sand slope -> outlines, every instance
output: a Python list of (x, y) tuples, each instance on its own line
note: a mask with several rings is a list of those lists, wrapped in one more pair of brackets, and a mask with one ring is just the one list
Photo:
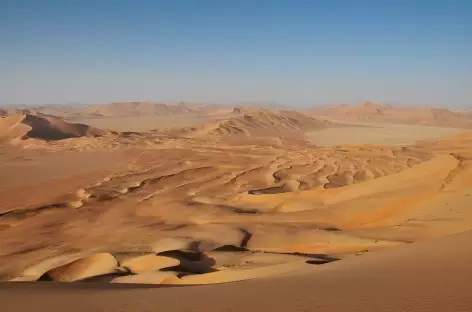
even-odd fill
[(113, 103), (101, 105), (92, 105), (85, 108), (84, 110), (86, 113), (101, 116), (127, 116), (150, 115), (162, 115), (179, 114), (196, 113), (195, 111), (187, 107), (174, 105), (169, 105), (157, 103), (139, 102), (124, 102), (122, 103)]
[(7, 142), (13, 140), (31, 138), (46, 140), (59, 140), (69, 138), (74, 138), (86, 136), (100, 136), (106, 134), (107, 132), (82, 124), (77, 124), (69, 123), (57, 117), (49, 116), (26, 114), (28, 115), (13, 115), (1, 117), (0, 122), (0, 141)]
[(180, 134), (189, 137), (214, 136), (244, 136), (248, 137), (267, 136), (286, 136), (291, 134), (291, 132), (315, 130), (326, 128), (332, 124), (329, 122), (315, 119), (294, 111), (281, 111), (261, 109), (247, 112), (237, 110), (232, 112), (233, 116), (218, 122), (208, 124), (183, 130)]
[(469, 283), (472, 276), (472, 270), (469, 265), (472, 260), (472, 253), (468, 247), (472, 238), (472, 232), (466, 233), (413, 244), (369, 255), (365, 255), (322, 266), (316, 267), (288, 276), (217, 285), (177, 288), (155, 288), (78, 285), (50, 285), (44, 284), (14, 285), (0, 284), (0, 295), (3, 308), (9, 311), (88, 311), (93, 310), (122, 311), (125, 306), (128, 311), (143, 312), (159, 310), (172, 311), (287, 311), (393, 311), (470, 311), (472, 307)]

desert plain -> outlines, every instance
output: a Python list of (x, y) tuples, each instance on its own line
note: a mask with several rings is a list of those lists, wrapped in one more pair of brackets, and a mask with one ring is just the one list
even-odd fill
[(0, 307), (5, 311), (377, 311), (472, 311), (470, 284), (472, 277), (472, 118), (468, 113), (435, 108), (365, 103), (354, 105), (332, 105), (296, 110), (283, 110), (250, 106), (233, 107), (213, 104), (164, 104), (133, 102), (83, 106), (11, 107), (0, 110)]

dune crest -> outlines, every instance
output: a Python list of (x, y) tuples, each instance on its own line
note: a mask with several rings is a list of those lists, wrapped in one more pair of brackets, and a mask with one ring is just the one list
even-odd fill
[(48, 141), (60, 140), (69, 138), (88, 137), (92, 137), (105, 135), (108, 131), (104, 131), (82, 124), (76, 124), (67, 122), (58, 117), (50, 116), (25, 114), (27, 115), (12, 115), (1, 117), (0, 122), (0, 142), (7, 142), (30, 138)]
[(213, 136), (244, 136), (248, 137), (293, 136), (293, 132), (317, 130), (336, 125), (326, 121), (312, 118), (295, 111), (284, 111), (261, 109), (244, 112), (239, 109), (233, 109), (233, 115), (227, 119), (213, 123), (208, 124), (183, 130), (179, 134), (190, 137)]

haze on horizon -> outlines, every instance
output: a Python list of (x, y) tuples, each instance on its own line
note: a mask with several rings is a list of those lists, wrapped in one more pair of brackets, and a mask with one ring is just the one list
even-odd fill
[(26, 104), (103, 103), (117, 101), (272, 102), (304, 106), (333, 103), (353, 103), (367, 100), (381, 102), (451, 107), (472, 105), (472, 2), (467, 0), (369, 1), (226, 1), (115, 1), (5, 0), (0, 2), (0, 104)]

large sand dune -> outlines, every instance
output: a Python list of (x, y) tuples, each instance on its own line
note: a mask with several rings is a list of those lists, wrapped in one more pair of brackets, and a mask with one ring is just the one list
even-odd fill
[(44, 140), (58, 140), (70, 138), (74, 138), (88, 136), (100, 136), (105, 134), (107, 132), (82, 124), (77, 124), (69, 123), (57, 117), (40, 115), (28, 115), (12, 115), (1, 117), (0, 122), (0, 141), (7, 142), (14, 140), (28, 138), (32, 138)]
[(472, 272), (467, 265), (471, 256), (467, 246), (472, 228), (472, 132), (462, 132), (456, 135), (408, 145), (344, 144), (337, 146), (318, 147), (303, 140), (305, 132), (334, 128), (349, 130), (345, 126), (313, 118), (294, 111), (238, 109), (216, 113), (218, 120), (190, 128), (144, 132), (125, 132), (98, 137), (102, 132), (88, 126), (69, 123), (60, 118), (41, 115), (13, 115), (2, 119), (1, 131), (4, 142), (0, 147), (0, 262), (0, 297), (5, 311), (88, 310), (173, 311), (286, 311), (445, 311), (469, 311), (472, 307), (467, 285)]
[(183, 130), (183, 135), (192, 137), (199, 136), (244, 136), (248, 137), (259, 136), (284, 136), (289, 135), (294, 132), (323, 129), (330, 126), (332, 123), (322, 120), (315, 119), (294, 111), (253, 110), (246, 111), (238, 109), (234, 109), (232, 115), (227, 119), (222, 120), (204, 125)]

